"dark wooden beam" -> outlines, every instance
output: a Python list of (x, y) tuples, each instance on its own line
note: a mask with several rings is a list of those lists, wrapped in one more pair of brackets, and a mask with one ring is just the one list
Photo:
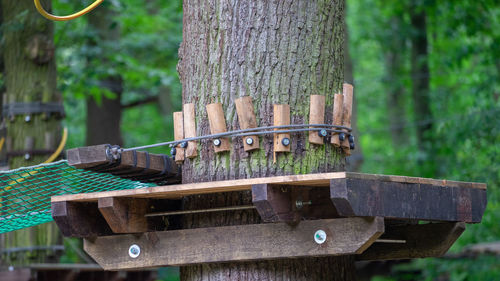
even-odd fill
[(108, 163), (109, 159), (106, 153), (106, 150), (109, 145), (105, 144), (101, 144), (103, 145), (98, 145), (85, 147), (81, 147), (67, 150), (67, 156), (68, 164), (73, 167), (78, 168), (84, 169)]
[(108, 225), (98, 210), (96, 202), (70, 202), (65, 201), (61, 202), (52, 202), (52, 216), (64, 236), (69, 237), (92, 237), (112, 234), (112, 232)]
[(330, 185), (331, 200), (340, 216), (378, 216), (390, 218), (412, 219), (438, 221), (461, 221), (469, 223), (476, 223), (480, 222), (486, 206), (486, 190), (481, 188), (473, 188), (465, 186), (449, 186), (435, 185), (436, 181), (428, 183), (422, 183), (381, 181), (374, 179), (352, 178), (332, 179)]
[[(161, 232), (151, 232), (140, 235), (130, 235), (108, 236), (84, 240), (84, 249), (92, 257), (106, 270), (136, 269), (166, 266), (182, 266), (192, 264), (275, 259), (285, 258), (314, 257), (353, 254), (359, 254), (371, 245), (384, 231), (383, 218), (347, 218), (340, 219), (305, 221), (296, 226), (291, 226), (285, 223), (276, 223), (178, 230)], [(322, 244), (317, 244), (314, 240), (314, 233), (320, 229), (325, 231), (327, 235), (326, 241)], [(136, 259), (129, 256), (129, 247), (134, 244), (140, 246), (140, 254)]]
[(428, 224), (403, 225), (395, 226), (386, 226), (386, 232), (379, 239), (401, 240), (405, 240), (407, 243), (373, 243), (367, 250), (357, 257), (360, 260), (381, 260), (404, 259), (432, 257), (439, 257), (445, 254), (452, 245), (465, 230), (465, 223), (430, 223)]
[(282, 221), (289, 222), (298, 221), (300, 218), (298, 213), (293, 206), (291, 192), (291, 188), (286, 186), (263, 184), (252, 185), (252, 201), (261, 217), (264, 222), (278, 222)]

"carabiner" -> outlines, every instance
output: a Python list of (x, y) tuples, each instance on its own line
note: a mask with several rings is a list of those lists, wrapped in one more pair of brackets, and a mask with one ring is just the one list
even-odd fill
[(41, 15), (50, 20), (57, 21), (66, 21), (74, 19), (79, 17), (91, 11), (101, 4), (104, 0), (97, 0), (92, 4), (86, 8), (76, 13), (66, 16), (56, 16), (49, 13), (43, 8), (40, 2), (40, 0), (34, 0), (34, 3), (36, 8)]

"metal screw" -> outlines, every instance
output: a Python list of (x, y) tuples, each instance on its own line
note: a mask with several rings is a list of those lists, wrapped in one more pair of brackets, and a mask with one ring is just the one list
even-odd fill
[(186, 148), (188, 146), (188, 142), (181, 142), (180, 145), (181, 148)]
[(129, 247), (129, 251), (128, 252), (130, 257), (133, 258), (137, 258), (140, 254), (141, 250), (139, 246), (135, 244), (134, 244)]
[(24, 122), (28, 122), (27, 123), (31, 121), (31, 116), (30, 115), (26, 115), (24, 119), (26, 121)]
[(254, 142), (253, 138), (249, 137), (247, 139), (246, 137), (246, 141), (245, 139), (247, 145), (252, 145)]
[(321, 230), (317, 230), (314, 235), (314, 239), (317, 244), (322, 244), (326, 241), (327, 237), (327, 235), (325, 231)]
[(173, 156), (177, 155), (176, 154), (176, 148), (174, 147), (172, 147), (170, 151), (170, 154)]
[(340, 133), (339, 135), (339, 139), (341, 142), (345, 140), (345, 133)]
[(221, 145), (221, 140), (219, 139), (214, 139), (213, 141), (213, 145), (217, 146), (217, 147)]
[(24, 156), (25, 160), (29, 160), (31, 157), (32, 156), (28, 153), (27, 152)]
[(349, 141), (350, 142), (354, 142), (354, 136), (353, 135), (349, 135), (348, 139)]
[(319, 130), (318, 134), (320, 135), (318, 136), (325, 137), (329, 134), (328, 133), (326, 129), (322, 129), (320, 130)]
[(306, 205), (312, 205), (312, 201), (309, 201), (311, 200), (305, 202), (303, 201), (301, 200), (303, 199), (297, 199), (296, 202), (296, 206), (298, 210), (299, 208), (299, 210), (303, 208), (305, 204)]
[(286, 146), (290, 145), (290, 139), (288, 138), (283, 138), (282, 141), (282, 145)]

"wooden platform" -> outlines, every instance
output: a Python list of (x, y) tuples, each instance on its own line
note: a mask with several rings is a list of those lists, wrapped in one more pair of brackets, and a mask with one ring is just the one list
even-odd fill
[[(214, 262), (220, 262), (347, 254), (355, 254), (361, 260), (411, 258), (443, 255), (465, 229), (465, 223), (477, 223), (481, 221), (486, 205), (486, 184), (408, 177), (338, 172), (331, 173), (285, 176), (188, 184), (178, 184), (139, 189), (59, 196), (52, 197), (52, 215), (64, 235), (85, 238), (85, 249), (106, 269), (118, 269)], [(255, 209), (266, 224), (172, 230), (166, 226), (162, 216), (173, 219), (183, 212), (207, 212), (220, 210), (182, 210), (178, 199), (191, 195), (225, 192), (232, 191), (251, 191), (253, 206), (227, 206), (230, 210)], [(316, 249), (312, 238), (314, 229), (330, 229), (330, 242)], [(131, 243), (136, 243), (147, 251), (139, 259), (131, 259), (126, 252)], [(341, 234), (351, 238), (344, 241), (342, 245), (352, 245), (347, 248), (335, 248)], [(285, 247), (286, 241), (296, 241), (291, 248)], [(237, 253), (225, 252), (228, 248), (237, 249)], [(113, 245), (113, 251), (107, 251), (109, 245)], [(348, 234), (343, 230), (347, 224)], [(277, 244), (279, 249), (272, 250)], [(165, 256), (166, 248), (169, 254)]]

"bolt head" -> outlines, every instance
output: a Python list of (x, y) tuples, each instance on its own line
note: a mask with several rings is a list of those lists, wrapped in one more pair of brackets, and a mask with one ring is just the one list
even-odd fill
[(31, 157), (32, 156), (28, 153), (27, 152), (24, 156), (25, 160), (29, 160)]
[(349, 145), (350, 145), (350, 149), (353, 150), (355, 149), (355, 143), (354, 142), (350, 142)]
[(181, 148), (186, 148), (188, 146), (188, 142), (181, 142), (180, 145)]
[(31, 120), (31, 116), (30, 115), (26, 115), (24, 119), (26, 123), (27, 122), (30, 122)]
[(176, 154), (176, 148), (174, 147), (172, 147), (170, 151), (170, 154), (173, 156), (177, 155)]
[(350, 142), (354, 142), (354, 136), (353, 135), (349, 135), (348, 139), (349, 141)]
[(282, 145), (287, 146), (291, 145), (290, 144), (290, 139), (288, 138), (283, 138), (282, 141)]
[(339, 135), (339, 139), (341, 142), (345, 140), (345, 133), (340, 133)]
[(322, 137), (326, 137), (328, 134), (328, 133), (326, 129), (323, 129), (319, 130), (318, 134)]
[(221, 145), (221, 140), (219, 139), (214, 139), (213, 141), (213, 145), (218, 147), (219, 146)]
[(325, 231), (323, 230), (317, 230), (314, 235), (314, 239), (317, 244), (322, 244), (326, 241), (327, 237), (327, 235)]
[(138, 245), (134, 244), (130, 246), (129, 249), (128, 253), (131, 258), (136, 258), (140, 255), (141, 251), (140, 247)]
[(245, 139), (245, 141), (247, 145), (252, 145), (254, 142), (253, 138), (249, 137)]

